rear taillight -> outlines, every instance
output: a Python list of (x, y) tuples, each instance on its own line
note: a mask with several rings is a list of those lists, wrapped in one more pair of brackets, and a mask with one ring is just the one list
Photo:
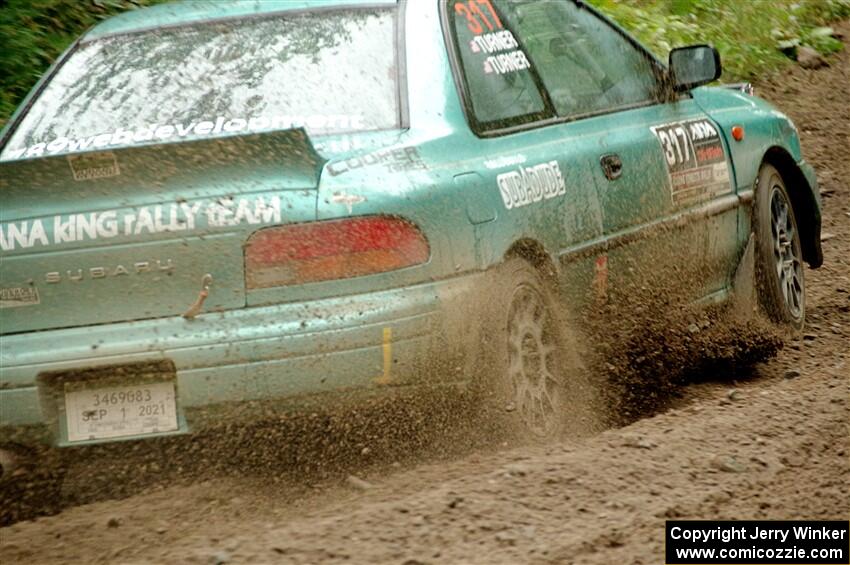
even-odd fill
[(261, 229), (250, 236), (245, 249), (247, 288), (254, 289), (348, 278), (390, 271), (423, 263), (428, 260), (430, 251), (427, 241), (415, 225), (405, 220), (393, 217), (377, 216), (307, 223)]

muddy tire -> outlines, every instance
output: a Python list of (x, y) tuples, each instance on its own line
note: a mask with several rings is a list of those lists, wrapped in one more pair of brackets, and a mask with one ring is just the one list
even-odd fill
[(491, 405), (509, 421), (511, 432), (527, 439), (543, 441), (559, 437), (565, 432), (580, 433), (588, 427), (590, 408), (585, 371), (580, 362), (574, 339), (566, 324), (553, 292), (538, 271), (523, 259), (510, 259), (493, 272), (493, 291), (484, 328), (487, 360), (483, 365), (487, 374), (484, 382), (491, 397)]
[(800, 237), (790, 197), (780, 173), (771, 165), (765, 163), (760, 170), (756, 186), (753, 213), (753, 224), (756, 237), (756, 254), (755, 258), (757, 291), (761, 306), (769, 318), (795, 332), (802, 331), (805, 319), (805, 282)]

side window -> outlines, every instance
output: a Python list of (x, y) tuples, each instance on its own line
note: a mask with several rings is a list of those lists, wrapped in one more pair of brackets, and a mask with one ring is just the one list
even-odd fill
[(624, 36), (591, 11), (571, 1), (561, 0), (536, 1), (532, 0), (496, 0), (504, 23), (514, 30), (546, 88), (558, 116), (575, 116), (650, 102), (657, 98), (658, 83), (653, 62)]
[(547, 108), (531, 67), (531, 63), (526, 53), (493, 5), (495, 0), (448, 0), (447, 11), (450, 27), (458, 53), (462, 73), (470, 100), (474, 119), (482, 129), (493, 129), (536, 120), (546, 113)]

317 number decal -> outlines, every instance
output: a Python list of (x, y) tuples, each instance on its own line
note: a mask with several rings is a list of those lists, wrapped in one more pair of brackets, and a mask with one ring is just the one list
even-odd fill
[(682, 126), (660, 129), (656, 133), (663, 147), (668, 165), (672, 167), (683, 164), (691, 160), (693, 152), (693, 148), (691, 140), (685, 130)]
[[(456, 13), (465, 17), (470, 32), (476, 35), (483, 33), (486, 25), (487, 31), (493, 31), (497, 29), (503, 29), (502, 23), (497, 13), (489, 0), (469, 0), (465, 2), (456, 2), (454, 8)], [(484, 8), (489, 13), (489, 17), (485, 13)]]

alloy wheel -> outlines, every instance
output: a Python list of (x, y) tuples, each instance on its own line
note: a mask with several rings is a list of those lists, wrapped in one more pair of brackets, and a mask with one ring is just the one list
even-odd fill
[(770, 194), (771, 227), (772, 231), (775, 266), (784, 303), (792, 317), (796, 319), (802, 317), (803, 305), (803, 282), (802, 265), (799, 248), (798, 237), (790, 211), (790, 206), (784, 193), (779, 186), (772, 186)]
[(552, 319), (544, 299), (536, 289), (526, 284), (516, 288), (509, 311), (508, 322), (508, 345), (509, 377), (513, 392), (512, 397), (515, 408), (529, 430), (538, 437), (549, 437), (557, 431), (562, 415), (558, 412), (561, 408), (561, 384), (555, 375), (555, 354), (557, 342)]

